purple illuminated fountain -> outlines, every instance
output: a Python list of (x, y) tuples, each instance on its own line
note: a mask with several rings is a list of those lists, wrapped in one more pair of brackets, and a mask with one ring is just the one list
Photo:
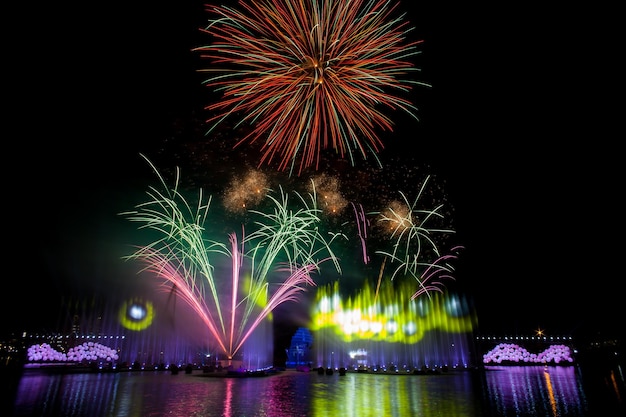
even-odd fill
[[(201, 190), (194, 205), (190, 204), (179, 188), (178, 180), (170, 189), (151, 163), (163, 189), (149, 188), (150, 201), (137, 205), (135, 211), (123, 213), (130, 221), (139, 223), (141, 229), (148, 229), (157, 233), (158, 239), (137, 249), (128, 259), (141, 261), (146, 267), (141, 271), (157, 279), (193, 312), (202, 325), (195, 332), (203, 332), (207, 344), (215, 347), (214, 353), (225, 359), (226, 365), (231, 366), (235, 360), (238, 366), (260, 368), (272, 365), (273, 339), (269, 320), (274, 309), (284, 302), (297, 300), (306, 287), (316, 285), (310, 275), (318, 270), (321, 263), (331, 260), (339, 271), (339, 265), (330, 247), (333, 237), (327, 242), (318, 229), (320, 220), (314, 193), (306, 197), (296, 193), (293, 200), (281, 188), (278, 194), (266, 193), (272, 208), (263, 212), (247, 208), (247, 213), (255, 216), (254, 229), (248, 235), (244, 225), (240, 234), (232, 232), (228, 235), (229, 245), (207, 237), (211, 198), (205, 200)], [(259, 190), (249, 189), (249, 193), (256, 196)]]
[[(225, 213), (215, 213), (211, 197), (205, 198), (201, 190), (192, 202), (178, 184), (178, 171), (174, 187), (170, 187), (149, 160), (161, 187), (148, 189), (149, 199), (121, 215), (139, 225), (139, 230), (150, 239), (125, 259), (139, 262), (141, 287), (121, 296), (122, 304), (104, 303), (96, 314), (81, 314), (82, 328), (76, 331), (73, 346), (87, 341), (101, 343), (115, 350), (120, 361), (147, 367), (166, 365), (211, 364), (257, 369), (273, 365), (273, 316), (278, 306), (288, 301), (302, 301), (301, 294), (317, 284), (311, 277), (328, 263), (333, 276), (343, 274), (333, 248), (337, 239), (354, 242), (360, 255), (352, 259), (367, 266), (368, 271), (376, 261), (381, 263), (377, 277), (353, 271), (358, 280), (357, 293), (341, 294), (338, 282), (319, 286), (312, 306), (310, 323), (300, 322), (312, 331), (314, 340), (312, 364), (325, 367), (374, 368), (404, 370), (441, 367), (465, 367), (471, 360), (472, 331), (477, 321), (473, 309), (462, 296), (445, 291), (444, 282), (453, 276), (452, 264), (460, 247), (453, 247), (448, 254), (440, 254), (435, 236), (453, 232), (435, 221), (443, 218), (440, 204), (431, 210), (416, 207), (429, 179), (423, 182), (413, 203), (402, 192), (400, 201), (392, 200), (384, 211), (367, 213), (360, 204), (351, 204), (355, 222), (341, 232), (324, 231), (349, 204), (343, 197), (335, 178), (315, 176), (306, 195), (271, 191), (267, 177), (254, 169), (233, 183), (222, 196)], [(225, 223), (225, 218), (244, 219), (237, 228)], [(382, 249), (371, 252), (368, 246), (372, 243)], [(370, 218), (376, 221), (371, 231)]]
[[(137, 205), (135, 211), (122, 214), (158, 235), (157, 239), (139, 249), (127, 259), (143, 261), (145, 267), (142, 271), (165, 285), (165, 289), (180, 299), (198, 323), (195, 333), (202, 332), (209, 353), (231, 365), (235, 362), (245, 368), (261, 368), (272, 364), (272, 312), (283, 302), (296, 300), (306, 287), (317, 285), (310, 276), (329, 260), (341, 274), (341, 268), (330, 244), (342, 233), (328, 233), (328, 240), (322, 237), (315, 180), (306, 197), (296, 193), (293, 202), (281, 189), (278, 195), (260, 187), (267, 182), (258, 173), (230, 190), (225, 199), (228, 208), (256, 216), (251, 233), (243, 225), (241, 233), (228, 233), (229, 245), (208, 237), (211, 198), (204, 200), (201, 192), (193, 205), (186, 200), (177, 181), (171, 189), (151, 163), (161, 183), (161, 190), (150, 188), (150, 201)], [(468, 344), (475, 321), (473, 313), (460, 296), (443, 295), (443, 280), (453, 278), (451, 262), (460, 248), (453, 248), (450, 254), (440, 255), (434, 235), (449, 233), (449, 229), (430, 226), (435, 221), (442, 218), (441, 205), (429, 211), (415, 207), (426, 188), (427, 178), (412, 204), (401, 192), (402, 201), (394, 201), (385, 211), (373, 213), (389, 249), (374, 252), (383, 261), (375, 291), (365, 287), (358, 297), (343, 300), (335, 289), (323, 288), (319, 290), (311, 327), (316, 333), (318, 362), (327, 367), (360, 365), (385, 367), (450, 366), (466, 366), (470, 360)], [(354, 206), (364, 263), (371, 261), (367, 251), (368, 221), (363, 210)], [(272, 203), (262, 211), (249, 208), (251, 203), (261, 204), (260, 194)], [(330, 192), (324, 191), (323, 201), (334, 215), (337, 211), (337, 204), (328, 205)], [(383, 280), (385, 265), (391, 272)]]

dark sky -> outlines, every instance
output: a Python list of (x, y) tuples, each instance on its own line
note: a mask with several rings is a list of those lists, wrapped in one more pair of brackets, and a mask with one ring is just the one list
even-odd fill
[[(482, 9), (471, 4), (447, 7), (404, 2), (418, 38), (424, 39), (420, 76), (434, 87), (416, 93), (421, 123), (398, 119), (398, 137), (382, 156), (407, 158), (443, 179), (454, 209), (458, 239), (465, 247), (458, 269), (457, 284), (470, 293), (476, 302), (481, 332), (529, 334), (540, 327), (550, 334), (610, 332), (620, 314), (623, 243), (622, 162), (617, 123), (620, 96), (612, 83), (615, 59), (607, 46), (613, 28), (608, 22), (599, 31), (596, 13), (585, 10), (554, 11), (527, 9)], [(157, 154), (170, 140), (179, 141), (200, 129), (208, 93), (196, 71), (202, 64), (190, 49), (207, 42), (197, 30), (207, 21), (202, 2), (136, 2), (83, 4), (81, 9), (55, 3), (21, 11), (10, 41), (5, 80), (5, 215), (7, 262), (2, 310), (3, 326), (12, 331), (55, 317), (59, 297), (79, 291), (113, 291), (127, 265), (119, 266), (120, 247), (128, 243), (127, 227), (120, 222), (117, 213), (129, 209), (153, 178), (137, 153)], [(214, 160), (207, 171), (219, 170)]]

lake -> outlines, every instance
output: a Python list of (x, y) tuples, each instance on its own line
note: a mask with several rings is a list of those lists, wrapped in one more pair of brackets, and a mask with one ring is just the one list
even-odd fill
[(222, 416), (226, 417), (251, 416), (404, 416), (408, 415), (433, 416), (572, 416), (624, 416), (626, 395), (623, 370), (620, 366), (604, 370), (584, 369), (578, 366), (493, 366), (478, 370), (459, 370), (423, 375), (367, 372), (325, 373), (284, 370), (266, 376), (220, 377), (195, 369), (190, 373), (162, 371), (136, 371), (57, 373), (35, 369), (23, 370), (14, 382), (14, 388), (6, 401), (10, 409), (1, 416), (116, 416)]

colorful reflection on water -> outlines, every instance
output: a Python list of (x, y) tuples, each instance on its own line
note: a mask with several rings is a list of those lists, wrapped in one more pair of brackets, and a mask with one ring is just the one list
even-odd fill
[(405, 375), (348, 372), (344, 375), (309, 372), (283, 371), (271, 376), (236, 378), (208, 376), (198, 369), (190, 374), (172, 374), (166, 371), (133, 371), (105, 373), (52, 374), (34, 370), (25, 371), (19, 381), (12, 416), (155, 416), (265, 416), (269, 417), (292, 416), (403, 416), (407, 415), (434, 416), (539, 416), (584, 417), (599, 415), (606, 417), (624, 416), (624, 379), (619, 368), (608, 373), (584, 373), (576, 366), (504, 366), (489, 367), (483, 371), (467, 370), (431, 375)]
[(435, 375), (428, 376), (367, 374), (349, 373), (341, 377), (339, 386), (330, 378), (315, 378), (311, 386), (311, 416), (404, 416), (409, 415), (432, 416), (481, 416), (480, 403), (475, 399), (470, 373), (464, 372), (459, 374)]
[(44, 374), (30, 371), (25, 373), (19, 384), (14, 416), (166, 416), (222, 416), (226, 417), (247, 416), (398, 416), (413, 415), (480, 416), (480, 401), (474, 397), (470, 372), (432, 376), (367, 374), (351, 373), (330, 375), (289, 371), (265, 377), (232, 378), (224, 377), (207, 377), (199, 373), (174, 375), (158, 371), (141, 371), (109, 373), (59, 374)]
[(498, 415), (526, 415), (557, 416), (572, 415), (583, 416), (586, 412), (586, 404), (585, 395), (575, 372), (576, 368), (572, 366), (488, 366), (485, 374), (486, 390), (484, 395), (492, 401)]

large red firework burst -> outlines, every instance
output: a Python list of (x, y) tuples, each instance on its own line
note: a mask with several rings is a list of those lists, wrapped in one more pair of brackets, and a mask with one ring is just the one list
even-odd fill
[(403, 110), (417, 120), (415, 106), (406, 98), (413, 85), (428, 85), (412, 79), (408, 76), (417, 69), (409, 58), (419, 53), (417, 47), (422, 41), (406, 41), (410, 28), (402, 13), (396, 16), (398, 4), (393, 5), (387, 0), (262, 0), (258, 1), (239, 1), (239, 9), (223, 6), (207, 6), (207, 10), (212, 17), (204, 30), (213, 39), (209, 45), (195, 48), (203, 57), (211, 60), (210, 68), (200, 70), (213, 73), (204, 83), (223, 95), (221, 99), (208, 105), (210, 132), (222, 121), (231, 116), (239, 117), (237, 126), (246, 124), (251, 126), (244, 136), (236, 142), (235, 147), (245, 142), (252, 143), (262, 140), (260, 165), (277, 161), (280, 172), (289, 169), (291, 175), (297, 165), (298, 175), (307, 167), (319, 166), (321, 150), (331, 148), (342, 157), (347, 156), (354, 163), (353, 154), (358, 151), (365, 159), (370, 152), (375, 158), (384, 147), (377, 131), (392, 131), (393, 122), (382, 110)]

